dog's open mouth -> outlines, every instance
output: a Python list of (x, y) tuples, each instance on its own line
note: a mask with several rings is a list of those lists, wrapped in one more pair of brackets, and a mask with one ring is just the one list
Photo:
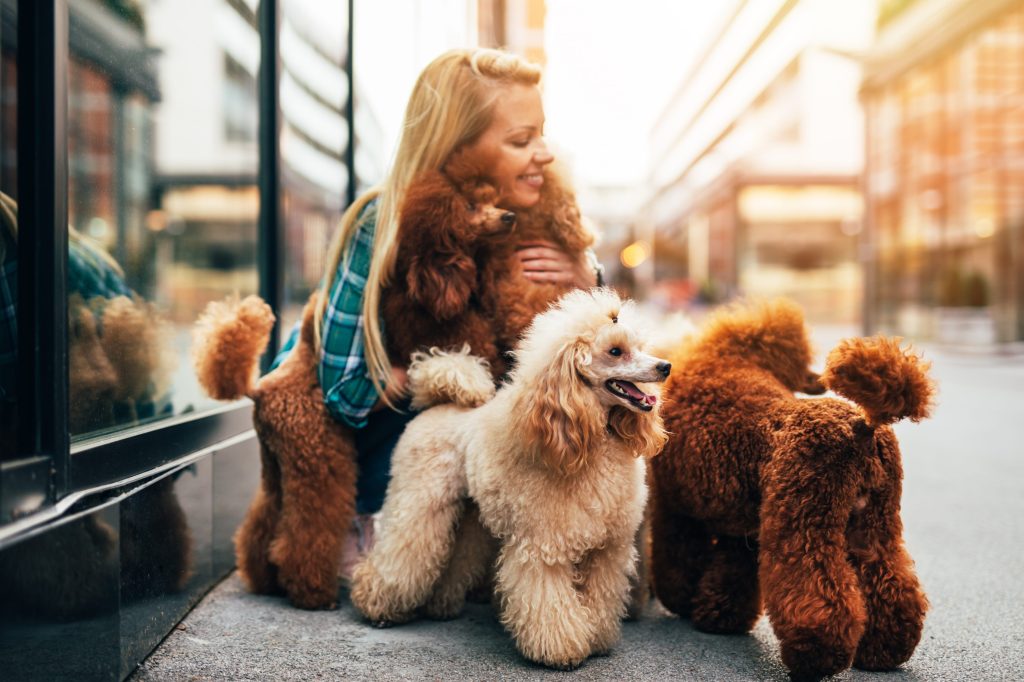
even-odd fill
[(633, 383), (625, 380), (617, 379), (606, 380), (605, 387), (616, 396), (625, 400), (639, 409), (644, 411), (648, 411), (652, 410), (657, 401), (657, 396), (644, 393)]

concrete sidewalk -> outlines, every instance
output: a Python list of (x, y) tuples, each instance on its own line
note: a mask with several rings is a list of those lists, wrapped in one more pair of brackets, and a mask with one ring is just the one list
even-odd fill
[[(882, 675), (848, 670), (838, 680), (1024, 680), (1024, 426), (1024, 358), (964, 357), (927, 350), (941, 389), (934, 417), (919, 424), (898, 424), (905, 471), (903, 510), (906, 542), (931, 603), (921, 644), (912, 659), (897, 672)], [(701, 680), (787, 680), (769, 624), (763, 618), (751, 636), (718, 636), (701, 633), (652, 605), (640, 621), (624, 624), (622, 640), (609, 656), (590, 660), (569, 674), (536, 667), (520, 657), (488, 605), (471, 605), (459, 619), (447, 622), (422, 621), (380, 631), (361, 621), (344, 597), (337, 612), (309, 612), (291, 608), (284, 599), (248, 595), (234, 575), (207, 596), (134, 675), (132, 680), (296, 680), (319, 679), (418, 680), (422, 679)], [(823, 339), (819, 348), (830, 348), (831, 339)]]

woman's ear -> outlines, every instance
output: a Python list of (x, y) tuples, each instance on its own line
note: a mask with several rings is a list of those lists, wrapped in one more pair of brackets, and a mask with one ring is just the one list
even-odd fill
[(659, 454), (668, 438), (663, 426), (663, 421), (657, 409), (648, 413), (639, 413), (623, 407), (614, 407), (609, 416), (609, 428), (632, 449), (634, 456), (650, 458)]
[(532, 384), (522, 387), (521, 405), (524, 409), (524, 422), (527, 440), (533, 448), (550, 466), (564, 475), (572, 475), (586, 464), (588, 454), (601, 437), (604, 427), (605, 409), (596, 399), (591, 388), (585, 385), (577, 367), (587, 350), (587, 343), (577, 342), (565, 345)]
[(412, 300), (427, 309), (437, 321), (447, 321), (457, 316), (466, 310), (476, 281), (476, 266), (473, 260), (463, 253), (447, 253), (438, 252), (416, 256), (412, 259), (406, 277), (409, 295)]

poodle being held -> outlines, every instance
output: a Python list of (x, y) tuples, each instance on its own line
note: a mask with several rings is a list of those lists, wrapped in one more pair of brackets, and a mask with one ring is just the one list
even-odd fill
[[(800, 308), (784, 300), (761, 306), (733, 307), (717, 314), (672, 357), (676, 367), (666, 385), (665, 424), (673, 435), (661, 456), (652, 462), (652, 568), (655, 593), (665, 606), (707, 632), (739, 633), (751, 630), (764, 605), (781, 646), (782, 659), (795, 679), (822, 677), (853, 665), (870, 670), (892, 670), (910, 657), (920, 639), (927, 603), (903, 544), (900, 508), (902, 471), (899, 447), (890, 424), (904, 417), (916, 421), (928, 415), (934, 388), (926, 373), (927, 365), (899, 347), (898, 339), (847, 339), (829, 354), (821, 381), (809, 368), (811, 352)], [(793, 392), (823, 393), (826, 387), (853, 401), (795, 398)]]
[(409, 371), (415, 406), (451, 401), (428, 410), (408, 425), (393, 455), (391, 479), (381, 517), (377, 544), (355, 573), (351, 597), (355, 606), (370, 620), (380, 625), (408, 621), (419, 611), (432, 618), (452, 618), (460, 612), (467, 592), (485, 580), (492, 566), (502, 620), (525, 658), (557, 668), (574, 668), (593, 653), (606, 652), (617, 639), (636, 559), (634, 535), (641, 521), (646, 495), (643, 458), (655, 455), (665, 439), (651, 383), (665, 380), (671, 365), (643, 352), (640, 336), (619, 315), (628, 311), (609, 289), (572, 292), (534, 320), (517, 349), (510, 383), (496, 393), (482, 362), (464, 353), (419, 354)]
[(495, 323), (482, 309), (476, 293), (481, 270), (503, 244), (511, 241), (510, 234), (516, 226), (516, 214), (496, 208), (497, 192), (465, 154), (457, 154), (442, 171), (430, 170), (418, 175), (407, 190), (402, 205), (393, 283), (382, 292), (382, 316), (388, 336), (389, 359), (394, 365), (405, 366), (413, 352), (431, 347), (456, 348), (468, 342), (472, 353), (488, 361), (496, 377), (503, 372), (501, 350), (496, 343)]

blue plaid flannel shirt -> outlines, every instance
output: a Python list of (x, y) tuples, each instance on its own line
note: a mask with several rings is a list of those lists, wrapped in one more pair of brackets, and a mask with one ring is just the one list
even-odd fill
[[(366, 425), (368, 415), (378, 399), (378, 394), (370, 378), (365, 357), (364, 322), (362, 311), (363, 297), (369, 272), (376, 221), (376, 200), (367, 205), (359, 217), (358, 227), (340, 261), (333, 280), (322, 326), (319, 372), (320, 384), (323, 390), (325, 404), (332, 415), (350, 427), (358, 429)], [(288, 340), (276, 357), (272, 367), (278, 366), (289, 353), (297, 341), (299, 328), (297, 323), (291, 331)]]

